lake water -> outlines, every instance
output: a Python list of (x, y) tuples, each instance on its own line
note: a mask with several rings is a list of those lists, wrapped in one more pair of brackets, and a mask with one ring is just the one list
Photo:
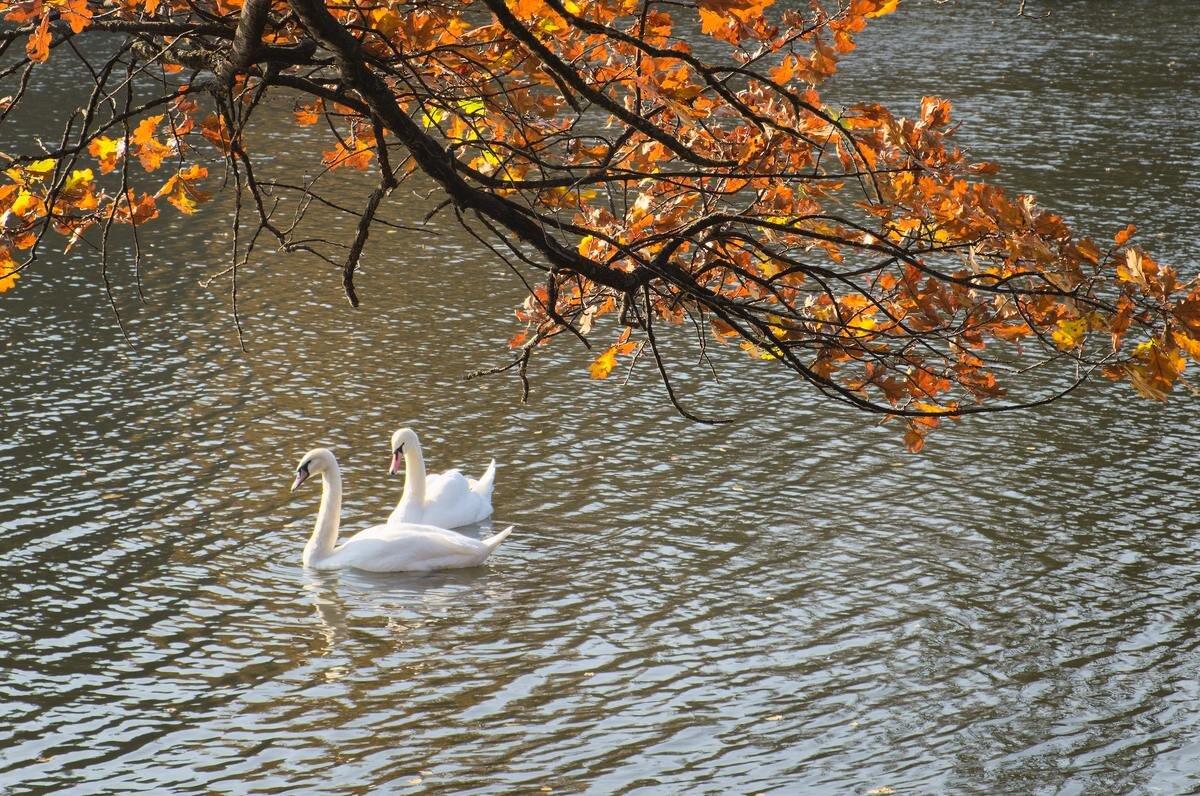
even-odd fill
[[(772, 793), (1023, 794), (1200, 793), (1200, 559), (1196, 398), (1155, 406), (1102, 382), (1040, 412), (951, 422), (918, 457), (904, 453), (897, 430), (821, 401), (814, 392), (738, 359), (716, 383), (689, 388), (690, 407), (739, 422), (713, 429), (677, 419), (646, 367), (629, 380), (590, 381), (587, 352), (567, 341), (534, 361), (532, 402), (521, 406), (515, 378), (463, 382), (464, 372), (503, 361), (522, 287), (452, 224), (374, 235), (358, 281), (363, 309), (347, 306), (335, 272), (296, 255), (267, 256), (239, 276), (247, 354), (238, 350), (225, 279), (200, 287), (227, 259), (226, 217), (216, 208), (153, 234), (142, 308), (125, 262), (111, 274), (137, 351), (124, 345), (105, 300), (94, 253), (48, 256), (0, 301), (0, 707), (0, 791), (7, 793)], [(910, 2), (864, 34), (829, 95), (883, 101), (911, 114), (925, 93), (955, 100), (964, 145), (1007, 166), (998, 181), (1029, 191), (1102, 240), (1133, 219), (1156, 257), (1195, 274), (1194, 216), (1200, 204), (1200, 7), (1190, 0), (1053, 2), (1048, 20), (1019, 19), (1013, 3)], [(495, 523), (518, 528), (484, 568), (426, 575), (315, 574), (298, 562), (315, 514), (318, 489), (287, 493), (299, 454), (318, 444), (338, 452), (347, 484), (344, 529), (382, 521), (401, 489), (387, 474), (389, 432), (408, 423), (420, 431), (431, 467), (481, 472), (493, 455), (499, 463)], [(393, 218), (418, 220), (432, 203), (406, 189), (389, 200)], [(307, 146), (284, 131), (263, 133), (262, 145), (282, 153)]]

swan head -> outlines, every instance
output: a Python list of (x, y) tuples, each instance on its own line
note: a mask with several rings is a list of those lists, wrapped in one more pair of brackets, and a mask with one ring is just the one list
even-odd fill
[(295, 480), (291, 488), (292, 492), (296, 491), (304, 481), (314, 474), (321, 474), (337, 467), (336, 460), (332, 452), (324, 448), (312, 449), (302, 457), (297, 467)]
[(395, 431), (391, 438), (392, 459), (388, 475), (395, 475), (404, 469), (403, 462), (404, 450), (406, 446), (419, 452), (419, 442), (416, 434), (411, 428), (403, 428)]

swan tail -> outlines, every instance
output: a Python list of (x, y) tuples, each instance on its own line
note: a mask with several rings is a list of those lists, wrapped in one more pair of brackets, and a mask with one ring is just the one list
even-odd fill
[(496, 470), (496, 463), (494, 458), (485, 472), (472, 486), (472, 491), (490, 501), (491, 495), (493, 490)]
[(485, 539), (481, 540), (482, 544), (487, 547), (489, 555), (510, 535), (514, 528), (511, 524), (505, 529)]

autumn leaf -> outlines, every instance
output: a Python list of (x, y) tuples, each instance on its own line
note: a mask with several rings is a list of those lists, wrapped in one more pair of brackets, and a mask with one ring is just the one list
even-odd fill
[(13, 257), (10, 250), (6, 247), (0, 247), (0, 294), (14, 287), (16, 282), (20, 278), (20, 274), (16, 269), (20, 266)]
[(486, 106), (480, 99), (465, 99), (459, 101), (458, 104), (463, 113), (474, 116), (486, 114)]
[(97, 159), (101, 173), (106, 174), (114, 170), (125, 149), (125, 141), (121, 139), (98, 136), (88, 145), (88, 152)]
[(369, 165), (371, 160), (374, 156), (374, 146), (372, 142), (361, 139), (352, 143), (353, 148), (347, 148), (340, 140), (333, 149), (324, 152), (322, 161), (327, 167), (334, 169), (344, 166), (349, 166), (359, 170), (365, 170)]
[(163, 197), (183, 213), (192, 214), (198, 209), (198, 205), (207, 201), (211, 198), (210, 194), (196, 187), (193, 183), (207, 176), (208, 172), (204, 166), (196, 164), (173, 175), (156, 194), (156, 198)]
[(874, 18), (886, 15), (896, 11), (900, 0), (857, 0), (857, 5), (862, 6), (873, 6), (872, 10), (862, 12), (865, 17), (870, 18)]
[(1135, 233), (1137, 228), (1134, 224), (1128, 224), (1125, 228), (1117, 233), (1114, 237), (1116, 245), (1121, 246), (1125, 245)]
[(906, 427), (904, 438), (904, 443), (907, 449), (911, 453), (919, 453), (924, 447), (929, 429), (918, 425), (910, 420)]
[(134, 193), (131, 189), (124, 197), (118, 196), (112, 200), (116, 207), (111, 209), (117, 222), (139, 226), (159, 216), (155, 197), (147, 193), (143, 193), (140, 197), (135, 198)]
[(1190, 297), (1180, 302), (1174, 307), (1173, 314), (1188, 333), (1195, 339), (1200, 339), (1200, 297)]
[(603, 379), (608, 377), (615, 366), (617, 361), (617, 351), (616, 346), (611, 347), (594, 360), (590, 367), (591, 378), (596, 379)]
[(49, 31), (49, 15), (45, 10), (37, 27), (29, 36), (26, 45), (26, 53), (30, 60), (38, 63), (45, 62), (49, 56), (51, 40), (51, 35)]
[(1152, 280), (1158, 271), (1157, 265), (1144, 254), (1136, 249), (1126, 249), (1124, 261), (1117, 266), (1117, 278), (1122, 281), (1134, 283), (1144, 288), (1149, 288)]
[(35, 19), (42, 15), (43, 9), (43, 0), (24, 0), (20, 2), (8, 2), (3, 5), (7, 9), (4, 16), (4, 20), (18, 24)]
[(296, 123), (302, 126), (310, 126), (318, 123), (324, 110), (324, 104), (322, 100), (317, 100), (309, 104), (299, 104), (294, 108), (293, 113)]
[(744, 22), (748, 22), (763, 15), (766, 8), (772, 5), (776, 0), (697, 0), (697, 5), (703, 15), (706, 12), (713, 15), (723, 15), (732, 16)]
[(18, 193), (9, 210), (13, 215), (24, 217), (29, 217), (45, 214), (45, 204), (43, 200), (39, 195), (22, 188)]
[(56, 163), (54, 159), (41, 159), (24, 165), (9, 168), (5, 172), (17, 185), (28, 187), (42, 183), (53, 173)]
[(202, 119), (198, 126), (201, 135), (216, 146), (221, 151), (227, 153), (231, 151), (231, 133), (226, 123), (224, 116), (213, 113), (210, 113)]
[(164, 114), (144, 118), (135, 129), (130, 137), (130, 144), (133, 152), (139, 159), (145, 171), (153, 171), (160, 167), (164, 159), (174, 154), (175, 150), (170, 146), (159, 141), (155, 136), (158, 125), (165, 119)]
[(1075, 348), (1081, 343), (1088, 329), (1088, 321), (1085, 317), (1076, 319), (1064, 320), (1057, 321), (1057, 328), (1052, 333), (1053, 340), (1064, 350)]
[(49, 5), (57, 7), (62, 18), (67, 21), (73, 33), (79, 34), (92, 23), (93, 13), (89, 7), (88, 0), (50, 0)]
[(98, 207), (98, 200), (95, 193), (96, 185), (94, 173), (91, 168), (74, 170), (63, 184), (60, 193), (60, 199), (80, 210), (90, 210)]

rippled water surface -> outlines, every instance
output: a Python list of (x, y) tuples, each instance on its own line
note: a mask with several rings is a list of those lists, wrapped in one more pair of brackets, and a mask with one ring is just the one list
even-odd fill
[[(484, 251), (452, 226), (374, 236), (360, 280), (361, 311), (346, 306), (335, 275), (306, 260), (272, 256), (242, 275), (241, 304), (248, 354), (238, 352), (225, 280), (198, 286), (228, 256), (222, 215), (207, 212), (154, 238), (142, 309), (123, 263), (114, 267), (117, 296), (138, 350), (126, 348), (106, 306), (93, 253), (48, 257), (0, 304), (0, 579), (0, 789), (7, 793), (290, 792), (864, 793), (887, 785), (900, 794), (1200, 793), (1200, 564), (1196, 398), (1153, 406), (1103, 383), (1042, 412), (952, 423), (918, 458), (903, 453), (895, 430), (821, 403), (814, 394), (741, 363), (687, 396), (696, 409), (741, 418), (734, 426), (701, 428), (674, 417), (651, 373), (591, 383), (585, 353), (567, 343), (535, 363), (531, 404), (508, 377), (463, 383), (463, 372), (501, 361), (522, 289)], [(1004, 184), (1032, 192), (1102, 239), (1133, 218), (1158, 256), (1195, 274), (1194, 215), (1200, 204), (1198, 8), (1192, 1), (1031, 3), (1055, 9), (1041, 22), (1015, 18), (1015, 3), (911, 3), (867, 32), (830, 94), (885, 101), (910, 113), (925, 93), (953, 99), (974, 153), (1005, 162)], [(493, 455), (500, 462), (495, 520), (518, 528), (485, 568), (429, 575), (312, 574), (298, 560), (316, 510), (317, 489), (286, 492), (298, 455), (318, 443), (338, 451), (348, 484), (343, 528), (381, 521), (400, 490), (386, 475), (389, 431), (409, 422), (421, 430), (431, 466), (481, 471)], [(394, 198), (395, 216), (418, 219), (429, 204), (411, 194)], [(303, 144), (264, 138), (281, 151)]]

